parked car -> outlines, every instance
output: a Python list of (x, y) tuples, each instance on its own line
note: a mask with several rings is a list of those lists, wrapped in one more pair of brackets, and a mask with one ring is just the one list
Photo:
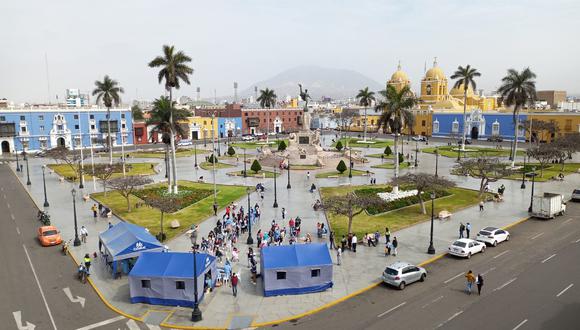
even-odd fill
[(449, 254), (461, 257), (471, 258), (472, 255), (478, 253), (484, 253), (486, 246), (484, 243), (475, 240), (464, 238), (462, 238), (455, 241), (448, 249)]
[(421, 267), (416, 266), (406, 262), (398, 261), (386, 267), (383, 273), (382, 278), (384, 283), (400, 288), (398, 289), (403, 290), (407, 284), (410, 284), (414, 282), (419, 281), (423, 282), (426, 278), (427, 274), (425, 269)]
[(193, 144), (192, 140), (186, 139), (182, 139), (184, 140), (180, 140), (177, 144), (179, 146), (189, 146), (193, 145)]
[[(470, 140), (466, 139), (465, 141), (465, 145), (471, 145), (472, 143)], [(460, 139), (456, 142), (460, 145), (461, 145), (462, 141), (462, 139)]]
[(478, 232), (476, 239), (478, 241), (489, 244), (493, 246), (497, 246), (497, 244), (510, 239), (510, 235), (508, 231), (494, 227), (486, 227)]
[(571, 200), (574, 201), (580, 201), (580, 189), (574, 189), (571, 196)]
[(423, 142), (427, 141), (427, 138), (424, 136), (420, 135), (418, 136), (413, 136), (412, 139), (414, 141), (419, 141)]
[(49, 246), (58, 245), (62, 243), (62, 239), (59, 230), (54, 226), (43, 226), (39, 228), (37, 233), (39, 242), (43, 246)]
[(494, 136), (487, 138), (487, 141), (492, 142), (503, 142), (503, 138), (502, 138), (499, 136)]
[(250, 135), (243, 135), (242, 138), (243, 141), (252, 141), (254, 138), (254, 136)]

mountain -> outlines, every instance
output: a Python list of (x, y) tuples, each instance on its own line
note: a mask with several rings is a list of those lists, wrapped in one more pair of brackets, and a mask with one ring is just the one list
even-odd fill
[(301, 83), (308, 91), (313, 100), (320, 100), (322, 96), (330, 97), (334, 99), (343, 99), (356, 96), (359, 90), (368, 86), (370, 90), (377, 91), (385, 88), (384, 86), (358, 72), (352, 70), (340, 69), (326, 68), (315, 66), (299, 66), (282, 72), (269, 79), (261, 81), (251, 85), (252, 87), (242, 91), (240, 95), (244, 97), (254, 95), (254, 86), (258, 86), (258, 90), (267, 88), (274, 89), (279, 99), (283, 99), (286, 95), (299, 96), (299, 89), (298, 84)]

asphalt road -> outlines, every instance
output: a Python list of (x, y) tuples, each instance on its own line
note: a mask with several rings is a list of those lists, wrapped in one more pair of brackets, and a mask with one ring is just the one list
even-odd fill
[[(40, 223), (36, 220), (37, 208), (10, 169), (5, 165), (0, 165), (0, 245), (2, 249), (0, 256), (0, 329), (51, 329), (55, 330), (76, 329), (148, 329), (144, 324), (138, 325), (115, 313), (106, 307), (89, 284), (82, 284), (76, 278), (76, 266), (70, 257), (62, 255), (60, 246), (50, 247), (41, 247), (36, 238), (36, 231)], [(78, 297), (84, 298), (84, 306), (78, 301)], [(68, 292), (75, 302), (68, 298)]]
[[(580, 308), (580, 203), (568, 203), (568, 214), (553, 220), (529, 220), (510, 229), (511, 239), (495, 247), (488, 247), (485, 253), (475, 255), (469, 260), (447, 256), (427, 266), (428, 276), (426, 282), (412, 284), (402, 291), (382, 285), (319, 313), (275, 326), (279, 329), (472, 329), (579, 329)], [(483, 274), (485, 281), (481, 295), (465, 293), (465, 274), (468, 270)]]

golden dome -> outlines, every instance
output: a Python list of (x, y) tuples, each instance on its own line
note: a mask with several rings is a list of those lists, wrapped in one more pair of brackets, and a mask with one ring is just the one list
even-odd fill
[(433, 67), (427, 71), (425, 76), (425, 80), (444, 80), (447, 78), (446, 77), (442, 69), (437, 65), (437, 61), (435, 60), (433, 64)]
[(408, 76), (405, 72), (401, 70), (401, 67), (400, 62), (397, 69), (397, 71), (392, 74), (390, 81), (391, 82), (395, 83), (396, 82), (408, 82), (410, 81)]

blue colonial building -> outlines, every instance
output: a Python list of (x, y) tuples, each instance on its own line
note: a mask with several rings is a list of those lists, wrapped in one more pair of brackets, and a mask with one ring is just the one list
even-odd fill
[[(12, 109), (0, 110), (0, 154), (18, 151), (37, 151), (62, 146), (72, 149), (105, 146), (107, 139), (107, 110), (96, 108), (24, 108)], [(111, 109), (110, 127), (114, 146), (127, 145), (133, 145), (132, 113), (130, 109)]]
[[(479, 139), (486, 139), (490, 137), (500, 137), (506, 140), (513, 140), (515, 126), (512, 113), (486, 112), (476, 109), (466, 113), (467, 138), (476, 140)], [(462, 112), (439, 112), (435, 111), (432, 115), (432, 136), (437, 137), (447, 137), (458, 138), (462, 136), (464, 123)], [(525, 141), (525, 132), (521, 128), (518, 133), (518, 141)], [(527, 114), (523, 113), (518, 116), (518, 121), (523, 123), (527, 118)]]
[(235, 117), (218, 117), (218, 129), (219, 137), (222, 138), (234, 137), (240, 135), (241, 135), (242, 125), (242, 120), (240, 116)]

